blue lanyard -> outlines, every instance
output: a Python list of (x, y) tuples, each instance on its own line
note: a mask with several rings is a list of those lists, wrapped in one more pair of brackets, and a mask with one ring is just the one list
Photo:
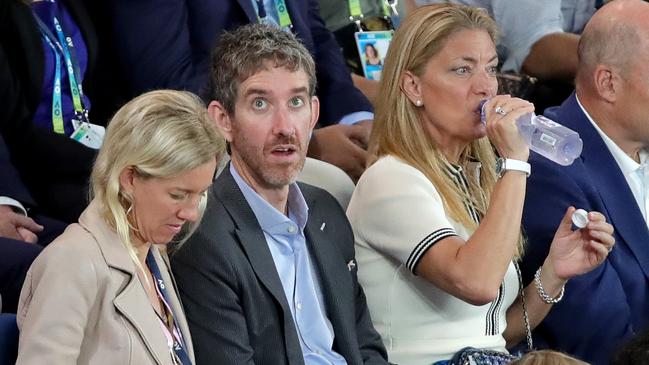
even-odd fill
[(151, 272), (158, 290), (162, 294), (163, 300), (169, 309), (167, 316), (171, 334), (173, 338), (173, 351), (177, 357), (181, 362), (182, 365), (193, 365), (185, 349), (184, 340), (179, 336), (175, 336), (174, 332), (181, 334), (179, 327), (178, 327), (173, 314), (167, 292), (167, 288), (165, 284), (157, 264), (150, 248), (147, 255), (146, 264)]
[[(274, 0), (275, 7), (278, 14), (279, 19), (279, 26), (283, 29), (290, 29), (293, 27), (289, 12), (288, 12), (285, 0)], [(258, 17), (262, 22), (268, 15), (265, 8), (264, 0), (255, 0), (257, 7)]]
[(81, 121), (87, 122), (87, 117), (88, 113), (83, 104), (83, 91), (80, 83), (81, 75), (79, 63), (77, 58), (73, 41), (71, 37), (66, 37), (56, 15), (53, 20), (57, 35), (55, 36), (39, 17), (34, 12), (34, 16), (38, 24), (44, 39), (54, 52), (55, 58), (55, 75), (53, 84), (52, 107), (52, 112), (53, 128), (56, 133), (64, 134), (64, 125), (62, 108), (61, 83), (61, 54), (62, 54), (68, 74), (72, 99), (76, 117)]
[(75, 111), (79, 111), (83, 110), (81, 98), (83, 92), (81, 84), (77, 83), (77, 79), (80, 79), (80, 74), (78, 62), (76, 58), (76, 52), (74, 57), (75, 61), (73, 64), (73, 58), (74, 44), (71, 37), (66, 37), (63, 32), (61, 25), (56, 17), (53, 19), (59, 42), (62, 48), (68, 73), (74, 105)]

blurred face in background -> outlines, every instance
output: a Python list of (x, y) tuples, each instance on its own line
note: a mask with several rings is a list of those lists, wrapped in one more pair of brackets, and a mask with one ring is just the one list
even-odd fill
[(368, 58), (375, 58), (377, 57), (377, 53), (373, 45), (369, 44), (368, 43), (365, 47), (365, 52)]

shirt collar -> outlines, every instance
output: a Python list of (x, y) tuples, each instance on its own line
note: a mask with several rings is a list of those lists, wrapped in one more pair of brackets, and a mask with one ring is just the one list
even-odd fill
[(248, 185), (239, 174), (233, 164), (230, 164), (229, 170), (235, 181), (254, 213), (262, 230), (268, 233), (285, 233), (283, 228), (287, 222), (291, 221), (299, 227), (301, 232), (304, 230), (308, 217), (308, 207), (299, 187), (296, 183), (290, 183), (287, 203), (289, 215), (288, 217), (274, 207)]
[(626, 176), (637, 171), (638, 169), (642, 168), (647, 164), (647, 160), (649, 156), (649, 152), (643, 148), (639, 153), (640, 163), (637, 162), (629, 156), (609, 137), (605, 133), (592, 118), (580, 102), (578, 96), (575, 95), (578, 104), (584, 114), (601, 137), (604, 142), (623, 173)]

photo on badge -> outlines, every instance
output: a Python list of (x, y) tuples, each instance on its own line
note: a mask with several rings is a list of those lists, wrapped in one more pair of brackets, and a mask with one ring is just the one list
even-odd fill
[(355, 36), (357, 48), (359, 53), (365, 77), (371, 80), (379, 80), (380, 78), (385, 58), (393, 35), (393, 31), (369, 31), (365, 32), (356, 32)]

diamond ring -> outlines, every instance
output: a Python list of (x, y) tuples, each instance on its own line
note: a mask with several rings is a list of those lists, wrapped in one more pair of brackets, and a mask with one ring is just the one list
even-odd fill
[(497, 106), (494, 110), (496, 113), (501, 115), (504, 116), (508, 113), (499, 106)]

